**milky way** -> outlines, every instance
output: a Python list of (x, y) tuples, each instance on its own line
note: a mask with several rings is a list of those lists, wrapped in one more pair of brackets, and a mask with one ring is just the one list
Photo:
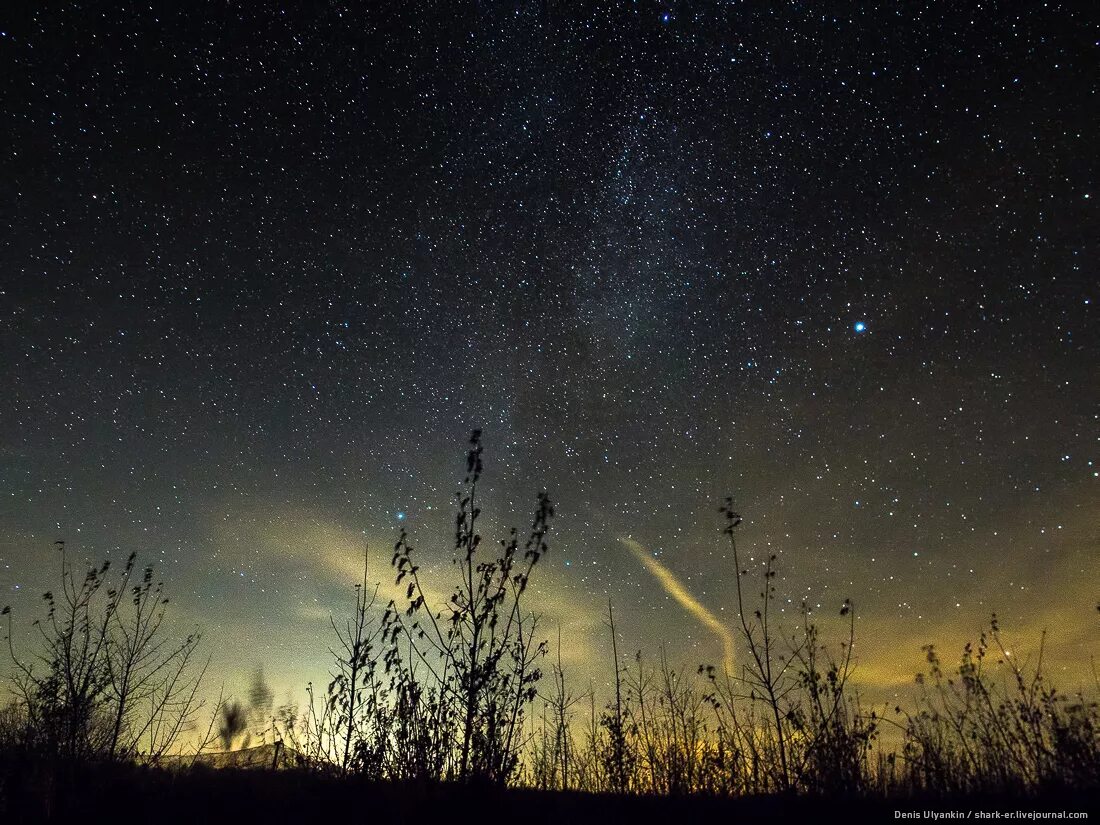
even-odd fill
[(24, 9), (0, 34), (3, 190), (0, 215), (0, 598), (28, 622), (55, 573), (54, 540), (91, 559), (138, 552), (164, 572), (179, 621), (204, 628), (213, 681), (237, 692), (260, 663), (281, 691), (296, 691), (323, 672), (329, 613), (347, 609), (367, 542), (373, 579), (388, 580), (389, 548), (405, 526), (443, 597), (448, 589), (450, 512), (469, 431), (485, 430), (487, 539), (527, 522), (541, 487), (558, 505), (550, 552), (533, 588), (548, 638), (562, 628), (565, 661), (579, 680), (606, 678), (609, 645), (602, 619), (610, 595), (625, 650), (666, 648), (685, 663), (720, 662), (735, 613), (733, 564), (721, 539), (718, 506), (730, 494), (745, 518), (739, 536), (749, 567), (776, 553), (780, 607), (793, 623), (802, 600), (832, 617), (847, 596), (857, 605), (861, 679), (878, 689), (903, 691), (926, 643), (961, 644), (996, 610), (1008, 634), (1031, 646), (1046, 627), (1067, 681), (1095, 650), (1098, 559), (1097, 178), (1100, 140), (1095, 23), (1078, 4), (1041, 3), (1026, 11), (913, 2), (859, 10), (802, 3), (483, 3), (328, 4), (282, 9), (266, 4)]

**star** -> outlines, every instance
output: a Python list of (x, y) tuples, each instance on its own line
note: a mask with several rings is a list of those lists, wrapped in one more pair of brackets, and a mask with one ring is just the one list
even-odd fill
[[(124, 14), (73, 8), (0, 33), (14, 116), (0, 120), (16, 208), (3, 220), (5, 271), (0, 281), (0, 495), (0, 600), (27, 614), (54, 561), (41, 536), (69, 539), (85, 557), (145, 549), (159, 557), (174, 604), (203, 620), (211, 652), (234, 647), (241, 617), (265, 614), (286, 631), (287, 653), (270, 652), (271, 672), (324, 674), (329, 665), (314, 633), (357, 580), (355, 542), (381, 547), (407, 529), (427, 569), (446, 570), (469, 430), (484, 427), (484, 472), (474, 501), (485, 548), (528, 523), (534, 494), (545, 487), (556, 505), (548, 564), (535, 575), (551, 629), (560, 617), (578, 660), (602, 649), (606, 596), (649, 653), (700, 631), (690, 612), (659, 608), (662, 582), (618, 540), (631, 531), (708, 611), (730, 615), (737, 576), (722, 560), (716, 504), (732, 493), (747, 515), (737, 537), (747, 558), (780, 554), (779, 603), (843, 592), (858, 601), (868, 640), (893, 641), (895, 605), (904, 599), (915, 616), (950, 616), (932, 633), (969, 632), (982, 617), (947, 600), (952, 562), (973, 559), (976, 595), (1004, 614), (1076, 616), (1079, 581), (1093, 571), (1087, 507), (1100, 477), (1095, 438), (1097, 303), (1090, 276), (1097, 133), (1091, 42), (1067, 3), (981, 17), (944, 3), (932, 29), (914, 4), (861, 4), (861, 15), (805, 15), (798, 4), (738, 4), (737, 12), (664, 4), (604, 4), (596, 15), (564, 2), (535, 15), (489, 3), (475, 16), (446, 2), (380, 22), (352, 3), (322, 10), (241, 3), (246, 20), (226, 30), (188, 4)], [(240, 682), (239, 663), (216, 655), (210, 682)], [(141, 83), (119, 80), (131, 64), (145, 67)], [(371, 578), (394, 583), (371, 555)], [(577, 672), (605, 670), (602, 652)]]

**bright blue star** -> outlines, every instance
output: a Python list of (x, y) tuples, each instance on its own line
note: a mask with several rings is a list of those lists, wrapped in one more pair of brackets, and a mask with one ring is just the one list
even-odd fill
[(404, 521), (406, 518), (406, 513), (403, 511), (398, 511), (396, 514), (396, 519), (399, 521)]
[(858, 334), (863, 333), (866, 329), (866, 324), (862, 321), (857, 321), (853, 326), (854, 332)]
[(662, 14), (660, 18), (661, 22), (667, 24), (670, 20), (670, 14), (666, 12)]

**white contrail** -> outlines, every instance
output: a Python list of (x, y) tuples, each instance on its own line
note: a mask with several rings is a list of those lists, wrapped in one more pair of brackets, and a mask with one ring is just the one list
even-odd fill
[(662, 586), (664, 590), (695, 618), (714, 632), (722, 642), (724, 655), (724, 664), (727, 672), (732, 674), (734, 665), (734, 636), (712, 612), (694, 597), (677, 577), (638, 542), (632, 538), (620, 538), (622, 542)]

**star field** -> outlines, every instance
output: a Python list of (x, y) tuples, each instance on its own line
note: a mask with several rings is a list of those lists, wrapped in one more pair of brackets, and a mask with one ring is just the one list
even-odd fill
[(859, 9), (796, 3), (411, 4), (364, 8), (335, 2), (301, 9), (270, 4), (22, 8), (0, 31), (3, 187), (0, 227), (0, 599), (27, 614), (51, 582), (55, 538), (93, 558), (138, 552), (162, 567), (180, 619), (205, 628), (215, 680), (236, 684), (261, 662), (281, 690), (299, 689), (323, 667), (329, 614), (346, 608), (366, 541), (380, 580), (398, 530), (405, 527), (446, 591), (452, 499), (469, 430), (485, 430), (488, 540), (527, 522), (537, 489), (548, 489), (559, 512), (536, 596), (549, 628), (561, 622), (569, 666), (584, 679), (607, 670), (602, 611), (613, 597), (627, 649), (667, 647), (692, 663), (718, 660), (722, 645), (627, 547), (641, 547), (719, 618), (732, 616), (734, 576), (719, 535), (718, 502), (730, 493), (746, 519), (740, 536), (753, 559), (779, 554), (781, 605), (793, 618), (803, 597), (831, 614), (849, 595), (857, 605), (864, 680), (895, 691), (920, 664), (920, 644), (965, 641), (995, 609), (1025, 642), (1050, 628), (1068, 679), (1095, 648), (1098, 500), (1097, 156), (1100, 145), (1096, 22), (1080, 4), (1043, 3), (1026, 10), (918, 3)]

